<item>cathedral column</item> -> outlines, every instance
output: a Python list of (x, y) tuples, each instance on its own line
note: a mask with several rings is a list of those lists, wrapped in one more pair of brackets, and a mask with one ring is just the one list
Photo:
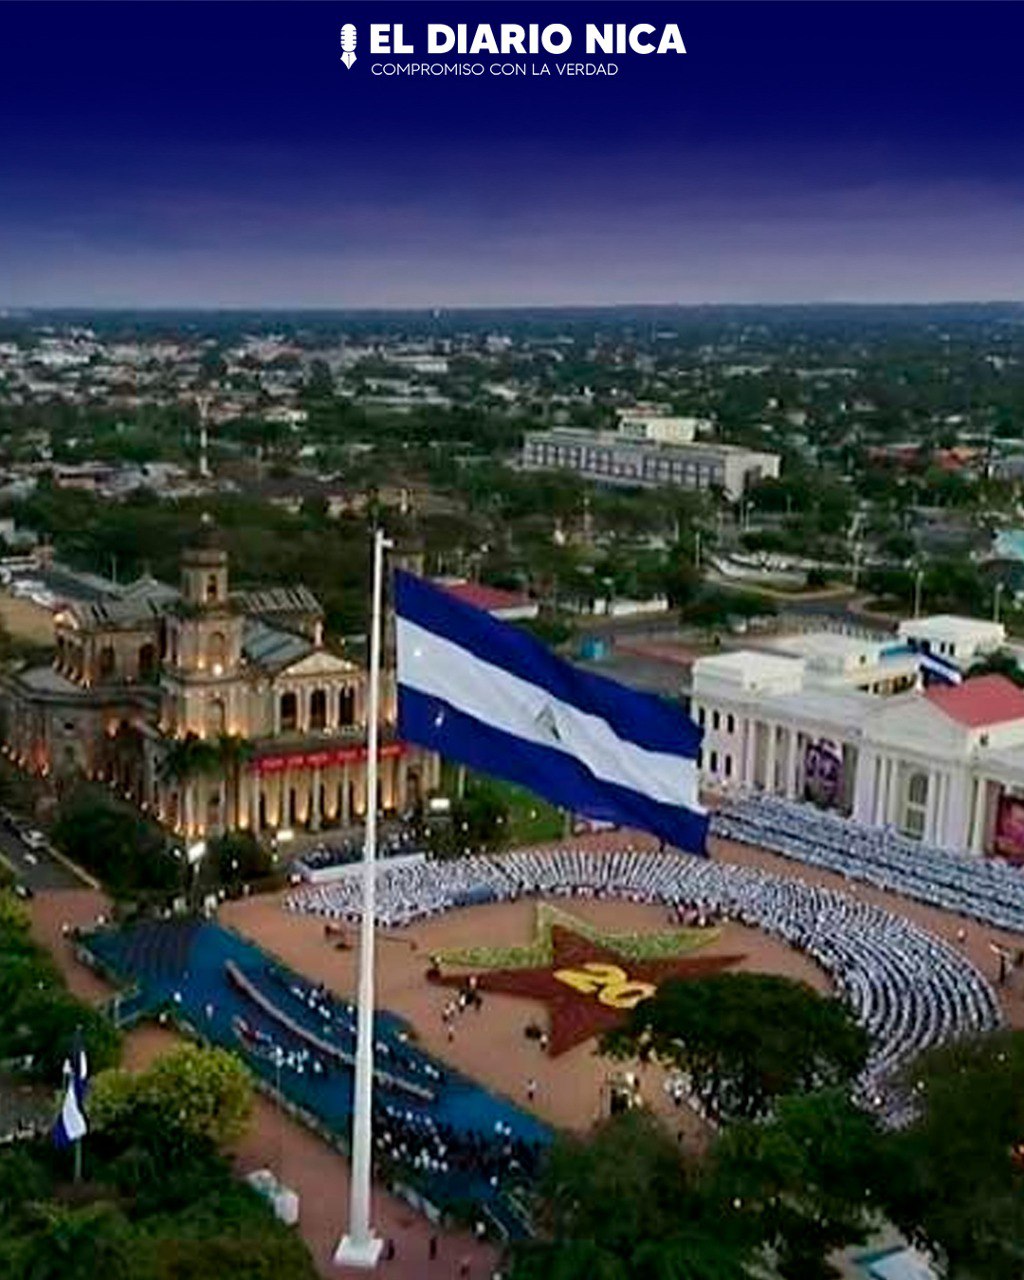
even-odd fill
[(753, 788), (756, 780), (756, 731), (757, 721), (752, 717), (748, 717), (746, 721), (746, 731), (744, 747), (744, 763), (741, 778), (744, 785), (749, 788)]
[(321, 827), (321, 769), (318, 765), (313, 768), (311, 785), (309, 823), (311, 830), (319, 831)]
[(796, 727), (790, 727), (788, 734), (788, 747), (786, 773), (784, 792), (787, 798), (795, 798), (797, 794), (798, 744), (798, 732)]
[(777, 742), (777, 726), (773, 723), (768, 723), (768, 738), (765, 783), (765, 790), (767, 794), (772, 795), (776, 793), (776, 764)]
[(349, 765), (346, 761), (342, 766), (341, 777), (341, 799), (340, 820), (342, 827), (347, 827), (351, 824), (350, 799), (350, 770)]
[(260, 773), (254, 769), (251, 774), (250, 781), (250, 827), (254, 834), (258, 835), (260, 831)]
[(969, 847), (972, 853), (981, 854), (983, 849), (986, 821), (986, 806), (988, 791), (987, 780), (982, 776), (973, 781), (973, 800)]

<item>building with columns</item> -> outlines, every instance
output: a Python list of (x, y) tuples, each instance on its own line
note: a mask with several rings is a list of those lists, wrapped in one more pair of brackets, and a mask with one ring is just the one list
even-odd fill
[(982, 853), (1024, 857), (1024, 692), (1002, 675), (982, 675), (957, 686), (914, 687), (901, 692), (872, 692), (852, 682), (818, 679), (803, 658), (746, 650), (697, 659), (692, 668), (691, 713), (705, 731), (700, 763), (702, 785), (713, 791), (763, 792), (825, 805), (873, 826), (890, 826), (925, 843)]
[[(187, 838), (245, 828), (263, 837), (296, 827), (314, 830), (360, 823), (365, 811), (367, 673), (364, 668), (323, 646), (321, 606), (303, 586), (254, 591), (230, 590), (228, 556), (209, 531), (182, 556), (179, 589), (146, 577), (124, 588), (113, 584), (67, 604), (55, 617), (56, 653), (52, 666), (29, 667), (6, 677), (0, 687), (4, 751), (24, 767), (53, 778), (58, 786), (82, 774), (106, 781)], [(379, 804), (382, 811), (404, 811), (438, 786), (441, 766), (436, 756), (397, 740), (394, 671), (383, 672)]]

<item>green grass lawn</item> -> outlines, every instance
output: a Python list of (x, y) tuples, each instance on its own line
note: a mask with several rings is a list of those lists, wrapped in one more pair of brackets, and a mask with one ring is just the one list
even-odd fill
[[(467, 770), (465, 783), (466, 795), (471, 796), (475, 788), (483, 789), (499, 798), (507, 808), (511, 830), (507, 844), (511, 847), (554, 840), (563, 837), (565, 830), (566, 817), (563, 811), (525, 790), (510, 783)], [(453, 797), (457, 796), (459, 767), (445, 762), (442, 773), (442, 791)]]

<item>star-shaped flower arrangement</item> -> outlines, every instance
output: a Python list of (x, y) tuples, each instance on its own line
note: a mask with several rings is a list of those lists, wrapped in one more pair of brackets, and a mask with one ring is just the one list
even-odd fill
[[(718, 930), (673, 930), (672, 934), (624, 935), (604, 934), (570, 915), (542, 905), (538, 910), (536, 937), (530, 947), (506, 949), (494, 966), (473, 974), (476, 991), (519, 996), (546, 1004), (549, 1015), (548, 1055), (554, 1057), (620, 1024), (635, 1005), (651, 996), (665, 979), (702, 977), (732, 966), (744, 959), (742, 955), (696, 957), (679, 953), (681, 949), (691, 950), (718, 935)], [(466, 952), (444, 952), (439, 958), (445, 963), (482, 965), (481, 949)], [(441, 985), (464, 988), (471, 975), (436, 972), (431, 980)], [(673, 938), (679, 950), (670, 950)]]

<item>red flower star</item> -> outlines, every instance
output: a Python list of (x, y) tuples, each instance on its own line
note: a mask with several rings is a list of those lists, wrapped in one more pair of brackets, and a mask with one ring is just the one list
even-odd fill
[[(547, 1004), (549, 1017), (548, 1056), (555, 1057), (583, 1042), (621, 1024), (636, 1004), (652, 995), (665, 979), (703, 977), (734, 965), (745, 957), (737, 955), (632, 960), (563, 926), (551, 926), (552, 963), (543, 967), (484, 970), (474, 975), (476, 990), (523, 997)], [(432, 974), (430, 980), (440, 985), (465, 988), (469, 982), (467, 975)]]

